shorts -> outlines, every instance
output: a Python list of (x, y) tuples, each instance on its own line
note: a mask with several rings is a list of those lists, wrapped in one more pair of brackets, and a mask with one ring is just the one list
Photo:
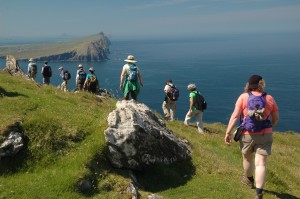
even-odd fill
[(246, 134), (242, 135), (239, 141), (240, 145), (240, 149), (242, 153), (246, 155), (246, 154), (253, 153), (263, 155), (271, 155), (271, 152), (273, 140), (272, 133), (267, 133), (269, 134), (262, 134), (250, 135)]

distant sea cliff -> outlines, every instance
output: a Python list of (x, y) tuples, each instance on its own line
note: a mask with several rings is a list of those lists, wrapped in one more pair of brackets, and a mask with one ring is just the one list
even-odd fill
[(18, 60), (26, 60), (30, 58), (33, 58), (38, 61), (100, 61), (108, 59), (109, 47), (111, 43), (108, 37), (102, 32), (86, 37), (70, 41), (64, 42), (59, 42), (39, 44), (8, 45), (4, 46), (0, 46), (0, 57), (4, 57), (7, 55), (12, 55)]

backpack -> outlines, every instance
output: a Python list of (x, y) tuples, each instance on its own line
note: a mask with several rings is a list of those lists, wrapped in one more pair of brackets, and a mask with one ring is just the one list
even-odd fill
[(97, 85), (98, 83), (97, 78), (95, 74), (91, 74), (90, 79), (88, 80), (90, 80), (88, 84), (87, 83), (87, 87), (88, 91), (90, 91), (94, 93), (95, 93), (97, 89)]
[(81, 70), (83, 71), (79, 71), (78, 75), (79, 77), (79, 84), (84, 84), (84, 83), (86, 79), (86, 75), (85, 71)]
[(136, 65), (130, 65), (129, 70), (130, 68), (129, 73), (127, 77), (127, 80), (132, 81), (136, 81), (137, 79), (137, 69)]
[(31, 63), (30, 70), (30, 74), (37, 74), (37, 67), (36, 63)]
[(90, 80), (90, 84), (93, 84), (97, 82), (97, 78), (96, 75), (92, 74), (91, 73)]
[(207, 109), (207, 103), (203, 96), (198, 92), (194, 93), (196, 94), (194, 105), (195, 106), (197, 110), (203, 111)]
[(51, 77), (52, 75), (52, 71), (50, 66), (44, 66), (43, 73), (44, 76), (47, 77)]
[(247, 114), (245, 120), (242, 124), (246, 130), (253, 132), (261, 131), (261, 130), (265, 128), (269, 128), (272, 126), (270, 120), (266, 119), (265, 121), (264, 118), (264, 114), (266, 103), (266, 97), (264, 97), (268, 94), (264, 92), (259, 96), (255, 96), (250, 92), (248, 92), (249, 98), (248, 96), (247, 105)]
[(179, 91), (176, 87), (175, 85), (170, 85), (169, 84), (170, 88), (167, 93), (167, 96), (173, 101), (177, 101), (179, 97)]
[(64, 72), (64, 78), (62, 79), (67, 80), (71, 79), (71, 75), (69, 71), (67, 70), (65, 71)]

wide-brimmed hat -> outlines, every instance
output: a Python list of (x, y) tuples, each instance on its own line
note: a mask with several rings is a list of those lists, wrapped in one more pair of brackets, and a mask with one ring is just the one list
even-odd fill
[(136, 61), (134, 56), (132, 55), (128, 55), (127, 59), (124, 60), (124, 61), (132, 63), (136, 63), (138, 61)]
[(253, 75), (249, 78), (248, 82), (249, 86), (248, 84), (248, 88), (255, 89), (259, 88), (258, 87), (259, 81), (263, 79), (261, 76), (257, 75)]
[(60, 66), (58, 70), (63, 70), (63, 69), (62, 65), (61, 68)]
[(34, 60), (35, 59), (31, 58), (30, 57), (29, 62), (33, 62)]
[(91, 67), (90, 66), (89, 71), (95, 71), (93, 67)]

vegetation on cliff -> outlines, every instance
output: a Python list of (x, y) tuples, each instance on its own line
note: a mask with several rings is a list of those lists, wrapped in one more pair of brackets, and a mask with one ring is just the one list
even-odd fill
[[(126, 188), (131, 181), (129, 171), (125, 170), (112, 168), (106, 158), (107, 150), (103, 132), (107, 127), (107, 116), (115, 107), (116, 99), (105, 98), (101, 100), (95, 96), (86, 92), (80, 93), (65, 93), (51, 86), (42, 86), (19, 77), (13, 77), (4, 72), (0, 72), (0, 138), (11, 129), (21, 130), (26, 138), (26, 148), (15, 156), (0, 159), (0, 198), (95, 198), (131, 198), (131, 194), (126, 192)], [(167, 122), (167, 126), (178, 136), (189, 141), (192, 149), (192, 165), (181, 162), (168, 166), (157, 165), (153, 169), (132, 173), (136, 176), (141, 198), (147, 198), (148, 193), (155, 193), (166, 198), (253, 198), (254, 190), (248, 189), (240, 183), (240, 176), (242, 172), (242, 162), (237, 142), (229, 146), (225, 145), (223, 139), (226, 125), (218, 123), (204, 125), (211, 133), (204, 135), (198, 134), (195, 126), (185, 127), (181, 121), (174, 122)], [(273, 153), (269, 158), (265, 199), (276, 198), (295, 199), (300, 197), (300, 173), (299, 169), (300, 135), (292, 132), (279, 133), (275, 132), (274, 137)], [(93, 189), (83, 193), (78, 190), (78, 183), (83, 179), (92, 179)]]
[(86, 37), (70, 41), (41, 44), (32, 44), (0, 46), (0, 57), (4, 57), (7, 55), (13, 55), (18, 60), (23, 60), (33, 58), (40, 62), (45, 60), (50, 61), (99, 61), (103, 60), (108, 59), (110, 40), (102, 32), (100, 33)]

